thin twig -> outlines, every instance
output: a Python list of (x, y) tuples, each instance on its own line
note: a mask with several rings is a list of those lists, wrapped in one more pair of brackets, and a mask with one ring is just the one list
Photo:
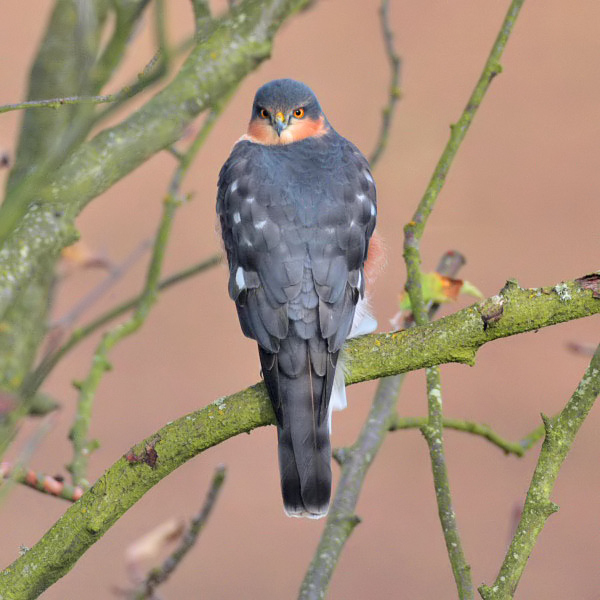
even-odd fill
[(125, 322), (106, 334), (102, 339), (94, 356), (92, 366), (86, 379), (76, 385), (79, 389), (79, 397), (75, 420), (69, 436), (73, 444), (73, 458), (67, 469), (72, 473), (74, 485), (87, 486), (87, 467), (90, 453), (95, 447), (95, 442), (88, 439), (94, 397), (104, 373), (111, 368), (108, 358), (109, 351), (123, 339), (137, 331), (142, 325), (158, 297), (158, 288), (161, 269), (175, 211), (181, 203), (179, 188), (190, 165), (212, 128), (223, 105), (208, 115), (196, 138), (182, 157), (179, 165), (172, 178), (164, 204), (163, 213), (154, 244), (153, 253), (148, 272), (145, 286), (140, 300), (132, 316)]
[(379, 136), (374, 150), (369, 158), (371, 168), (374, 169), (386, 148), (388, 144), (394, 112), (397, 104), (401, 97), (401, 90), (400, 85), (402, 61), (394, 46), (394, 33), (390, 25), (389, 10), (389, 0), (382, 0), (380, 8), (380, 16), (382, 31), (386, 53), (390, 63), (391, 77), (388, 102), (382, 113), (382, 121)]
[(123, 277), (131, 268), (146, 252), (152, 245), (152, 240), (145, 240), (140, 244), (127, 256), (123, 262), (112, 267), (103, 281), (85, 296), (67, 313), (58, 319), (51, 323), (50, 328), (57, 328), (66, 329), (71, 327), (82, 315)]
[(445, 181), (451, 164), (492, 81), (501, 71), (500, 60), (524, 0), (513, 0), (474, 90), (461, 116), (456, 124), (452, 125), (450, 138), (437, 164), (424, 195), (411, 221), (405, 227), (405, 238), (404, 253), (407, 266), (407, 282), (406, 287), (411, 289), (410, 297), (417, 324), (427, 321), (424, 313), (420, 280), (420, 256), (418, 252), (418, 245), (427, 221)]
[[(62, 358), (82, 341), (111, 321), (137, 307), (142, 299), (142, 293), (129, 299), (109, 310), (92, 321), (88, 324), (73, 331), (69, 339), (51, 354), (47, 355), (30, 375), (23, 387), (22, 396), (29, 397), (38, 390), (43, 382)], [(162, 291), (210, 269), (221, 263), (223, 259), (222, 254), (215, 254), (201, 262), (177, 272), (161, 281), (158, 286), (158, 291)]]
[(15, 482), (49, 495), (73, 502), (77, 501), (84, 493), (84, 488), (77, 486), (73, 486), (63, 481), (61, 477), (53, 477), (42, 473), (38, 473), (30, 469), (20, 468), (15, 468), (9, 463), (0, 463), (0, 478), (10, 478)]
[[(55, 422), (54, 415), (48, 415), (42, 421), (26, 441), (23, 448), (14, 462), (14, 467), (13, 472), (17, 474), (23, 471), (27, 470), (27, 466), (36, 451), (44, 439), (54, 426)], [(9, 472), (8, 476), (4, 475), (0, 479), (0, 504), (4, 501), (18, 479), (10, 475)]]
[(224, 466), (219, 466), (215, 471), (209, 490), (201, 510), (191, 521), (189, 529), (184, 535), (179, 545), (160, 567), (153, 569), (138, 590), (130, 596), (135, 600), (144, 600), (153, 598), (155, 589), (167, 580), (194, 545), (199, 535), (204, 528), (218, 499), (219, 493), (225, 480), (226, 470)]
[[(341, 463), (341, 476), (319, 544), (303, 581), (299, 596), (300, 600), (312, 600), (325, 598), (328, 586), (345, 544), (355, 527), (360, 521), (354, 511), (368, 470), (390, 428), (395, 411), (397, 399), (406, 374), (403, 374), (380, 379), (371, 409), (359, 436), (353, 446), (334, 453), (334, 458)], [(465, 261), (461, 254), (453, 251), (445, 254), (438, 265), (438, 271), (445, 276), (455, 276)], [(430, 307), (432, 317), (439, 307), (437, 304)]]
[[(417, 325), (423, 326), (429, 322), (421, 285), (421, 272), (420, 241), (429, 217), (444, 183), (451, 164), (488, 89), (492, 80), (501, 70), (499, 61), (524, 0), (513, 0), (474, 90), (457, 124), (452, 126), (450, 138), (435, 169), (429, 184), (411, 220), (405, 227), (404, 255), (407, 271), (406, 289), (410, 297), (412, 311)], [(435, 366), (426, 370), (429, 422), (421, 428), (429, 447), (439, 516), (458, 592), (461, 599), (473, 599), (474, 591), (469, 566), (464, 556), (452, 503), (443, 444), (443, 421), (441, 388), (439, 367)]]
[(553, 487), (561, 467), (574, 442), (576, 435), (600, 393), (600, 345), (599, 345), (580, 383), (561, 413), (553, 418), (543, 417), (545, 432), (545, 438), (517, 528), (498, 575), (492, 586), (483, 585), (478, 589), (484, 600), (505, 600), (513, 597), (528, 559), (548, 517), (559, 509), (550, 499)]
[[(520, 457), (524, 456), (526, 452), (534, 444), (524, 447), (523, 442), (513, 442), (502, 437), (487, 425), (475, 422), (443, 417), (443, 429), (451, 429), (469, 433), (483, 437), (502, 450), (507, 454), (513, 454)], [(423, 428), (427, 423), (428, 417), (401, 417), (396, 415), (390, 424), (390, 431), (408, 429)]]

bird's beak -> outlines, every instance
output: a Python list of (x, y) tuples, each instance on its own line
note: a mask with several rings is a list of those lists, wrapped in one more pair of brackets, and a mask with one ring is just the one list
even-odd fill
[(287, 126), (286, 118), (282, 112), (276, 112), (274, 122), (273, 124), (278, 136), (281, 136), (282, 132)]

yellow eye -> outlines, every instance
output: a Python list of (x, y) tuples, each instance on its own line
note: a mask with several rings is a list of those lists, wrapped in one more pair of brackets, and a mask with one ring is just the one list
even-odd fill
[(270, 116), (268, 111), (264, 108), (261, 108), (259, 114), (262, 119), (268, 119), (269, 117)]
[(296, 108), (293, 113), (294, 117), (298, 118), (299, 119), (303, 118), (305, 113), (304, 108)]

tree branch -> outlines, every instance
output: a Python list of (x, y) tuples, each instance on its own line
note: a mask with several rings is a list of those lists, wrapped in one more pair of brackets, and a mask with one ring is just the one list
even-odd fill
[(132, 594), (132, 600), (153, 600), (154, 596), (154, 590), (168, 579), (194, 545), (210, 516), (214, 507), (225, 479), (225, 466), (220, 466), (216, 470), (203, 506), (200, 512), (194, 517), (188, 530), (184, 535), (179, 545), (159, 568), (153, 569), (139, 589)]
[[(76, 329), (65, 343), (50, 354), (44, 357), (40, 363), (27, 379), (23, 386), (21, 395), (28, 398), (38, 390), (42, 383), (62, 358), (82, 341), (111, 321), (137, 307), (142, 299), (142, 293), (137, 296), (129, 299), (109, 310), (86, 325)], [(215, 254), (207, 259), (184, 269), (162, 280), (158, 285), (158, 291), (162, 291), (214, 267), (221, 263), (223, 259), (222, 254)]]
[[(135, 446), (104, 473), (98, 480), (31, 549), (0, 574), (0, 594), (7, 598), (34, 598), (67, 572), (84, 552), (93, 544), (138, 500), (164, 477), (199, 453), (234, 436), (274, 422), (274, 415), (263, 384), (259, 384), (225, 398), (220, 399), (203, 409), (174, 421)], [(427, 325), (393, 333), (364, 336), (348, 343), (346, 353), (351, 357), (346, 382), (350, 384), (449, 362), (473, 363), (477, 349), (489, 341), (579, 318), (600, 313), (600, 273), (550, 288), (523, 290), (512, 282), (496, 296)], [(504, 307), (504, 312), (484, 330), (483, 315), (497, 314), (497, 306)]]
[(558, 510), (558, 506), (549, 500), (561, 466), (572, 446), (576, 435), (600, 393), (600, 345), (597, 350), (577, 388), (561, 413), (553, 419), (542, 415), (546, 434), (519, 523), (497, 578), (492, 587), (483, 585), (478, 589), (484, 600), (507, 600), (513, 598), (521, 576), (538, 537), (548, 517)]
[(86, 379), (78, 386), (80, 391), (75, 421), (70, 433), (74, 451), (73, 460), (67, 467), (73, 476), (73, 484), (87, 488), (87, 467), (89, 456), (95, 445), (88, 437), (94, 396), (102, 377), (110, 368), (108, 353), (121, 340), (137, 331), (143, 324), (152, 307), (157, 301), (160, 274), (175, 212), (182, 201), (180, 197), (180, 185), (193, 160), (206, 140), (226, 102), (221, 100), (218, 107), (211, 111), (190, 147), (180, 158), (179, 165), (172, 178), (167, 196), (164, 202), (163, 216), (155, 239), (152, 258), (148, 270), (145, 286), (134, 312), (126, 322), (118, 326), (103, 337), (93, 358), (92, 366)]
[(215, 20), (210, 32), (197, 44), (172, 82), (140, 109), (117, 126), (104, 131), (79, 147), (61, 167), (48, 185), (39, 191), (25, 190), (26, 194), (13, 199), (11, 211), (3, 207), (0, 220), (0, 237), (4, 242), (0, 255), (0, 316), (13, 301), (20, 286), (33, 275), (42, 256), (54, 256), (76, 237), (73, 220), (88, 202), (141, 164), (158, 151), (170, 145), (180, 137), (188, 124), (200, 113), (231, 93), (245, 76), (270, 55), (273, 37), (284, 20), (308, 4), (310, 0), (246, 0), (222, 18)]
[[(347, 540), (360, 520), (355, 513), (359, 495), (364, 483), (368, 469), (373, 462), (382, 443), (390, 428), (390, 423), (394, 416), (397, 400), (406, 374), (401, 374), (384, 378), (379, 381), (375, 396), (365, 423), (357, 440), (351, 447), (334, 452), (334, 458), (341, 464), (341, 477), (329, 510), (325, 528), (301, 586), (299, 598), (303, 600), (321, 599), (325, 597), (332, 576)], [(441, 274), (447, 276), (455, 276), (466, 260), (458, 252), (446, 252), (436, 270)], [(440, 305), (434, 304), (429, 308), (432, 317)], [(412, 327), (415, 323), (407, 318), (411, 324), (407, 327)]]
[(389, 0), (382, 0), (380, 8), (380, 16), (382, 31), (386, 53), (390, 64), (391, 74), (387, 106), (382, 110), (382, 120), (380, 132), (376, 144), (375, 148), (369, 158), (371, 169), (374, 169), (385, 150), (387, 146), (393, 118), (396, 106), (401, 97), (400, 81), (401, 73), (402, 61), (394, 46), (394, 34), (389, 21)]
[[(470, 433), (474, 435), (483, 437), (502, 450), (507, 454), (513, 454), (520, 457), (524, 456), (525, 452), (533, 446), (533, 443), (525, 447), (522, 442), (513, 442), (504, 438), (495, 432), (492, 428), (487, 425), (475, 422), (443, 417), (443, 429), (450, 429)], [(396, 415), (390, 423), (390, 431), (409, 429), (421, 428), (427, 424), (427, 417), (403, 417)]]

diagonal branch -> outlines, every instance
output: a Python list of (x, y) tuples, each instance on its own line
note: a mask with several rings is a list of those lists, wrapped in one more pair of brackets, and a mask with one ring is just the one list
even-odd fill
[(484, 600), (507, 600), (513, 598), (521, 576), (538, 537), (548, 517), (558, 510), (558, 506), (549, 500), (560, 469), (573, 444), (576, 435), (600, 393), (600, 347), (599, 345), (586, 371), (577, 388), (561, 413), (553, 418), (542, 416), (545, 429), (545, 438), (538, 461), (527, 495), (521, 518), (497, 578), (492, 587), (483, 585), (478, 589)]
[[(132, 506), (150, 489), (171, 472), (201, 452), (234, 436), (274, 422), (274, 416), (264, 386), (259, 384), (208, 405), (203, 409), (174, 421), (137, 445), (108, 469), (77, 503), (70, 507), (37, 544), (0, 574), (0, 595), (34, 598), (69, 571), (82, 554), (92, 545)], [(600, 273), (550, 288), (522, 290), (514, 281), (498, 295), (425, 326), (388, 334), (369, 335), (349, 342), (346, 354), (351, 357), (347, 379), (348, 384), (405, 372), (448, 362), (461, 362), (472, 364), (478, 348), (493, 340), (600, 313)]]
[(201, 510), (193, 519), (188, 530), (184, 535), (182, 541), (175, 550), (164, 562), (159, 568), (153, 569), (139, 589), (133, 593), (132, 600), (151, 600), (156, 597), (154, 593), (155, 589), (169, 578), (183, 559), (193, 547), (210, 516), (215, 505), (224, 482), (226, 471), (223, 465), (216, 469), (207, 495)]
[(215, 19), (209, 31), (191, 52), (174, 80), (136, 112), (118, 125), (102, 132), (76, 149), (45, 187), (25, 190), (17, 197), (13, 196), (0, 213), (0, 239), (4, 242), (0, 255), (0, 316), (14, 299), (20, 286), (29, 279), (36, 270), (41, 257), (54, 256), (75, 237), (74, 219), (88, 202), (140, 165), (157, 152), (179, 139), (187, 126), (197, 115), (230, 94), (244, 77), (270, 55), (274, 35), (285, 19), (309, 4), (309, 0), (246, 0), (221, 19)]
[[(357, 440), (351, 447), (336, 452), (334, 456), (341, 465), (341, 476), (329, 512), (324, 530), (301, 586), (299, 598), (306, 600), (320, 599), (325, 597), (331, 579), (345, 545), (354, 528), (361, 521), (355, 513), (356, 507), (368, 470), (387, 434), (391, 429), (391, 422), (395, 413), (398, 396), (406, 374), (401, 374), (384, 378), (379, 381), (375, 396), (365, 423)], [(462, 255), (454, 251), (445, 253), (436, 269), (442, 275), (455, 276), (465, 261)], [(440, 306), (434, 303), (430, 308), (432, 317)]]

